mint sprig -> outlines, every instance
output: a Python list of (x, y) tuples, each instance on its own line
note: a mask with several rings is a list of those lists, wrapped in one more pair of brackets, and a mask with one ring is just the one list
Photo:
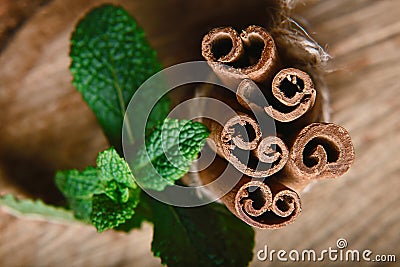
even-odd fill
[[(122, 151), (121, 138), (122, 125), (128, 103), (139, 86), (153, 74), (161, 69), (161, 64), (157, 61), (155, 52), (149, 45), (144, 36), (144, 32), (123, 8), (110, 5), (103, 5), (90, 11), (78, 24), (72, 36), (70, 54), (72, 61), (70, 68), (74, 78), (73, 83), (95, 114), (110, 142), (117, 150), (111, 148), (99, 153), (96, 167), (89, 167), (82, 171), (72, 170), (56, 172), (55, 183), (67, 200), (75, 218), (94, 225), (99, 232), (109, 229), (128, 231), (140, 227), (145, 220), (154, 225), (154, 235), (152, 243), (153, 254), (161, 258), (161, 262), (171, 267), (178, 266), (246, 266), (251, 259), (254, 242), (254, 230), (235, 217), (222, 205), (214, 203), (206, 206), (193, 208), (180, 208), (161, 203), (150, 197), (138, 187), (137, 181), (146, 188), (162, 191), (166, 186), (171, 185), (185, 174), (201, 149), (209, 133), (205, 126), (199, 123), (183, 120), (165, 119), (169, 109), (169, 100), (163, 97), (154, 108), (146, 125), (146, 136), (145, 145), (139, 149), (131, 165), (132, 172), (125, 160), (120, 157)], [(11, 196), (2, 196), (0, 200), (0, 205), (4, 205), (23, 214), (34, 214), (53, 218), (74, 219), (70, 211), (49, 206), (40, 201), (18, 200)], [(131, 143), (137, 138), (143, 138), (132, 126), (128, 126), (128, 133)]]
[(115, 149), (111, 148), (99, 153), (97, 160), (97, 167), (90, 167), (81, 172), (76, 170), (62, 171), (57, 172), (55, 180), (57, 186), (67, 199), (70, 207), (74, 212), (77, 218), (87, 222), (91, 222), (95, 226), (99, 232), (116, 227), (132, 217), (134, 213), (134, 209), (139, 201), (140, 188), (138, 187), (128, 166), (124, 159), (119, 156)]
[[(120, 8), (107, 5), (91, 11), (78, 25), (72, 39), (71, 57), (73, 62), (71, 66), (75, 84), (98, 118), (111, 144), (120, 148), (122, 118), (127, 102), (140, 84), (159, 68), (154, 52), (148, 44), (141, 29), (137, 28), (133, 18)], [(116, 207), (110, 200), (110, 191), (107, 198), (106, 194), (93, 194), (92, 221), (101, 230), (111, 228), (127, 231), (140, 226), (144, 220), (154, 223), (154, 233), (152, 248), (154, 255), (162, 258), (162, 263), (171, 266), (244, 266), (251, 260), (254, 243), (254, 233), (252, 228), (239, 220), (219, 204), (212, 204), (204, 207), (190, 208), (178, 208), (161, 203), (151, 198), (142, 191), (138, 201), (132, 205), (133, 215), (126, 209), (129, 204), (129, 200)], [(146, 188), (161, 191), (168, 185), (172, 185), (185, 174), (201, 149), (209, 133), (205, 126), (199, 123), (183, 120), (164, 119), (168, 111), (168, 102), (164, 99), (153, 110), (147, 122), (145, 146), (139, 148), (131, 164), (134, 179)], [(135, 136), (135, 130), (127, 125), (133, 138), (143, 138), (143, 136)], [(82, 62), (90, 62), (96, 65), (95, 69), (86, 65)], [(132, 53), (134, 47), (143, 52)], [(107, 115), (110, 110), (119, 111)], [(121, 94), (125, 105), (121, 104)], [(122, 197), (126, 194), (119, 190)], [(116, 58), (120, 59), (116, 65)], [(114, 170), (108, 173), (113, 175)], [(147, 69), (142, 68), (147, 64)]]

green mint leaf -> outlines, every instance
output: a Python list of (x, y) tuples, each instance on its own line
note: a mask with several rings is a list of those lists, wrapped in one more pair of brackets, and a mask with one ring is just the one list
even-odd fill
[(110, 198), (114, 201), (117, 202), (124, 203), (128, 201), (129, 197), (129, 189), (126, 187), (121, 186), (121, 185), (114, 181), (111, 181), (107, 183), (107, 185), (106, 189), (104, 193)]
[[(74, 78), (73, 83), (95, 114), (110, 142), (120, 150), (121, 144), (121, 138), (122, 124), (127, 104), (138, 87), (149, 77), (161, 69), (161, 64), (157, 61), (156, 53), (150, 46), (145, 38), (143, 30), (138, 26), (136, 22), (123, 8), (110, 5), (103, 5), (89, 12), (78, 24), (71, 38), (71, 45), (70, 56), (72, 60), (70, 70)], [(132, 142), (134, 138), (132, 132), (127, 132)]]
[(142, 190), (140, 194), (140, 199), (138, 204), (135, 209), (135, 212), (131, 219), (127, 220), (125, 223), (121, 224), (115, 228), (113, 228), (120, 231), (129, 232), (133, 229), (139, 229), (144, 221), (152, 222), (152, 210), (151, 208), (148, 200), (149, 196), (145, 193)]
[(65, 197), (67, 199), (68, 205), (74, 213), (75, 218), (90, 224), (90, 215), (92, 211), (92, 198), (94, 194), (99, 194), (103, 193), (106, 189), (104, 185), (99, 177), (99, 173), (97, 169), (93, 167), (89, 167), (81, 172), (77, 170), (59, 171), (56, 173), (55, 180), (56, 185), (61, 192)]
[(77, 170), (58, 171), (55, 176), (55, 182), (57, 186), (64, 196), (68, 198), (91, 198), (95, 194), (99, 194), (104, 192), (105, 188), (101, 182), (98, 178), (98, 172), (96, 168), (92, 167), (89, 167), (81, 172)]
[(118, 183), (122, 187), (135, 189), (137, 186), (134, 179), (130, 169), (128, 165), (124, 159), (120, 156), (114, 148), (110, 148), (98, 154), (97, 161), (96, 161), (100, 176), (102, 181), (108, 182), (113, 180)]
[(137, 181), (146, 188), (161, 191), (168, 185), (172, 185), (175, 181), (179, 179), (188, 172), (193, 160), (195, 160), (198, 154), (201, 150), (210, 132), (203, 124), (186, 120), (166, 119), (163, 124), (158, 125), (146, 139), (145, 146), (140, 149), (133, 161), (133, 172)]
[(66, 198), (71, 209), (73, 210), (75, 217), (86, 222), (91, 222), (100, 231), (115, 227), (131, 218), (134, 212), (134, 209), (139, 201), (139, 195), (141, 190), (137, 185), (127, 163), (118, 154), (114, 148), (110, 148), (98, 154), (97, 168), (89, 167), (81, 172), (75, 170), (61, 171), (56, 174), (55, 181), (57, 186)]
[(58, 171), (55, 176), (55, 181), (56, 185), (61, 192), (66, 198), (69, 206), (72, 210), (76, 218), (85, 222), (90, 223), (90, 218), (92, 203), (92, 198), (94, 194), (100, 194), (106, 191), (106, 188), (99, 177), (99, 173), (97, 169), (93, 167), (89, 167), (81, 172), (77, 170)]
[(124, 159), (120, 157), (114, 148), (111, 148), (99, 153), (97, 160), (97, 167), (99, 171), (100, 179), (106, 184), (104, 193), (114, 201), (118, 201), (124, 203), (128, 201), (129, 195), (129, 189), (136, 189), (137, 186), (130, 169), (128, 165)]
[(183, 208), (170, 206), (152, 199), (154, 234), (152, 244), (152, 250), (154, 255), (161, 258), (162, 263), (171, 267), (190, 266), (247, 266), (252, 258), (252, 252), (254, 245), (254, 232), (252, 228), (241, 221), (219, 204), (215, 203), (200, 207), (190, 208)]
[(86, 223), (91, 223), (90, 214), (91, 216), (92, 208), (92, 198), (86, 198), (88, 199), (82, 198), (67, 198), (68, 203), (70, 208), (71, 208), (76, 219), (80, 220)]
[(123, 223), (132, 218), (135, 212), (135, 208), (139, 202), (139, 198), (140, 190), (130, 190), (130, 196), (127, 202), (123, 203), (117, 203), (104, 194), (94, 196), (92, 202), (91, 223), (97, 228), (98, 232), (113, 228)]
[[(168, 97), (164, 96), (159, 100), (150, 113), (149, 117), (146, 123), (146, 133), (144, 134), (148, 135), (157, 125), (158, 124), (166, 119), (167, 116), (169, 112), (171, 103), (170, 99)], [(135, 133), (135, 129), (133, 129), (134, 135)], [(141, 133), (136, 133), (137, 136)]]
[(73, 215), (70, 211), (63, 209), (65, 208), (51, 206), (46, 204), (40, 200), (35, 200), (35, 201), (28, 199), (18, 200), (12, 194), (8, 194), (0, 197), (0, 206), (4, 206), (10, 209), (11, 212), (17, 215), (22, 215), (41, 218), (45, 218), (49, 220), (70, 221), (75, 221)]

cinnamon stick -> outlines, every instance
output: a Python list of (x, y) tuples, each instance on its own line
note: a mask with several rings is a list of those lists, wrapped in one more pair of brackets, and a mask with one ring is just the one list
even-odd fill
[[(245, 222), (250, 225), (262, 229), (276, 229), (281, 228), (292, 222), (297, 218), (301, 211), (301, 202), (297, 193), (288, 187), (273, 179), (266, 179), (266, 181), (257, 180), (253, 180), (249, 177), (237, 172), (231, 165), (218, 156), (209, 167), (201, 171), (199, 175), (204, 184), (209, 184), (217, 195), (224, 194), (220, 199), (232, 213)], [(232, 187), (228, 187), (234, 181), (229, 181), (229, 177), (236, 177), (239, 175), (243, 177)]]
[(229, 161), (231, 164), (245, 175), (257, 178), (268, 177), (276, 173), (283, 168), (287, 161), (289, 156), (288, 149), (284, 143), (279, 137), (273, 136), (268, 136), (262, 139), (262, 133), (260, 128), (256, 121), (246, 114), (240, 114), (229, 119), (223, 127), (215, 121), (207, 120), (203, 121), (211, 132), (208, 141), (209, 145), (214, 148), (217, 154)]
[(289, 188), (274, 180), (269, 180), (264, 183), (260, 181), (250, 181), (248, 177), (243, 177), (241, 181), (236, 188), (238, 188), (237, 193), (234, 189), (224, 197), (228, 200), (234, 193), (234, 212), (231, 206), (232, 202), (231, 200), (227, 201), (227, 207), (237, 216), (248, 224), (255, 227), (263, 229), (276, 229), (281, 228), (293, 222), (297, 217), (301, 211), (301, 202), (297, 193)]
[(240, 35), (231, 27), (216, 28), (212, 30), (203, 38), (202, 45), (202, 54), (213, 70), (226, 84), (230, 84), (234, 81), (248, 77), (253, 80), (260, 83), (272, 78), (274, 74), (278, 69), (280, 65), (277, 54), (276, 46), (272, 37), (264, 28), (257, 26), (248, 26)]
[[(273, 79), (270, 93), (271, 97), (268, 98), (269, 106), (261, 107), (257, 105), (257, 98), (259, 98), (259, 89), (248, 79), (243, 80), (239, 85), (237, 89), (237, 96), (238, 100), (244, 107), (249, 109), (252, 108), (258, 110), (262, 109), (272, 118), (280, 122), (291, 122), (299, 118), (312, 109), (316, 100), (316, 91), (309, 75), (303, 71), (293, 68), (287, 68), (280, 71)], [(253, 103), (253, 107), (252, 105), (248, 103)]]
[(330, 123), (313, 123), (302, 129), (295, 140), (293, 145), (290, 151), (289, 158), (284, 170), (284, 174), (280, 179), (281, 182), (288, 186), (297, 190), (300, 190), (312, 180), (328, 178), (336, 178), (344, 174), (350, 167), (354, 160), (354, 149), (349, 134), (343, 127)]

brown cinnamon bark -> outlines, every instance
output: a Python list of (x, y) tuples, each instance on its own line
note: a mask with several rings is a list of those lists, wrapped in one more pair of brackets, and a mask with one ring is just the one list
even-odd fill
[(286, 185), (296, 190), (302, 190), (311, 180), (329, 178), (336, 178), (344, 174), (350, 167), (354, 160), (354, 149), (349, 134), (343, 127), (330, 123), (313, 123), (301, 130), (296, 139), (290, 151), (289, 159), (285, 167), (280, 181)]
[(270, 34), (264, 28), (257, 26), (249, 26), (239, 35), (232, 27), (217, 28), (212, 30), (203, 38), (202, 45), (202, 54), (216, 74), (227, 84), (231, 84), (247, 77), (255, 81), (260, 83), (272, 78), (280, 66), (274, 41)]
[[(257, 123), (252, 118), (245, 114), (240, 114), (229, 119), (224, 126), (223, 126), (216, 122), (208, 119), (203, 119), (202, 121), (207, 127), (210, 131), (209, 139), (207, 141), (211, 147), (215, 147), (215, 151), (222, 157), (226, 159), (229, 154), (229, 151), (234, 149), (235, 145), (244, 150), (252, 150), (256, 148), (260, 139), (261, 139), (262, 135), (261, 131)], [(253, 134), (251, 137), (249, 133), (250, 127)]]
[[(301, 211), (301, 204), (300, 199), (297, 193), (289, 188), (273, 180), (269, 180), (264, 183), (260, 181), (252, 181), (248, 178), (244, 177), (236, 188), (238, 188), (236, 193), (234, 189), (224, 197), (228, 200), (227, 202), (227, 207), (237, 216), (250, 225), (262, 229), (276, 229), (281, 228), (289, 224), (295, 220)], [(228, 198), (232, 197), (234, 193), (234, 210), (229, 205), (233, 202)]]
[[(219, 174), (223, 173), (223, 168), (233, 168), (224, 177), (236, 179), (237, 184), (232, 188), (227, 188), (229, 181), (212, 183), (213, 190), (218, 193), (227, 192), (221, 199), (234, 214), (250, 225), (264, 229), (280, 228), (293, 221), (298, 215), (301, 209), (300, 199), (297, 193), (313, 180), (338, 177), (347, 171), (354, 159), (354, 149), (347, 131), (341, 127), (330, 123), (314, 123), (321, 120), (322, 110), (322, 101), (309, 74), (296, 68), (285, 68), (278, 72), (279, 66), (292, 65), (288, 62), (281, 63), (278, 59), (277, 50), (271, 36), (262, 27), (250, 26), (240, 35), (232, 28), (218, 28), (213, 30), (202, 39), (202, 54), (210, 66), (225, 84), (236, 89), (235, 94), (225, 94), (217, 90), (208, 90), (207, 96), (214, 97), (229, 105), (238, 115), (228, 115), (221, 125), (209, 119), (203, 121), (211, 131), (209, 145), (219, 155), (210, 167), (199, 173), (203, 183), (218, 180)], [(270, 133), (268, 129), (270, 125), (263, 123), (265, 119), (274, 120), (276, 132)], [(314, 78), (317, 85), (319, 80)]]
[(260, 128), (256, 121), (246, 114), (240, 114), (229, 119), (223, 127), (215, 121), (207, 120), (202, 120), (211, 132), (208, 141), (209, 145), (216, 151), (218, 155), (227, 160), (237, 169), (246, 175), (256, 178), (268, 177), (276, 173), (282, 169), (288, 160), (288, 149), (284, 143), (279, 137), (273, 136), (268, 136), (262, 139), (262, 133)]
[(268, 98), (269, 106), (261, 107), (257, 105), (257, 100), (260, 96), (259, 89), (249, 80), (243, 80), (239, 85), (237, 91), (237, 99), (245, 108), (258, 110), (262, 109), (272, 118), (280, 122), (291, 122), (301, 117), (312, 109), (315, 103), (317, 94), (310, 76), (306, 73), (300, 70), (292, 68), (287, 68), (280, 71), (273, 79), (271, 92), (269, 93), (271, 97)]
[[(229, 210), (239, 218), (250, 225), (262, 229), (276, 229), (281, 228), (294, 221), (301, 211), (301, 202), (297, 193), (291, 189), (273, 179), (267, 179), (266, 181), (254, 180), (240, 173), (222, 158), (217, 157), (209, 167), (201, 171), (199, 175), (203, 183), (211, 185), (211, 190), (219, 195), (223, 194), (220, 200), (224, 203)], [(231, 188), (228, 186), (234, 182), (229, 178), (241, 176), (241, 179)]]

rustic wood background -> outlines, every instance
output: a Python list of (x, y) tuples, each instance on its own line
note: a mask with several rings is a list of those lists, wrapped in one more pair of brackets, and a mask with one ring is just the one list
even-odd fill
[[(348, 129), (355, 145), (356, 161), (348, 173), (339, 179), (320, 182), (302, 196), (303, 212), (295, 223), (283, 229), (274, 231), (257, 231), (255, 252), (267, 245), (271, 249), (312, 249), (319, 250), (335, 247), (337, 238), (346, 238), (350, 249), (370, 249), (376, 254), (395, 254), (400, 261), (400, 156), (400, 99), (399, 95), (400, 53), (400, 2), (395, 0), (313, 1), (302, 1), (294, 14), (333, 57), (325, 80), (331, 91), (332, 121)], [(75, 167), (79, 168), (93, 163), (97, 152), (108, 146), (93, 116), (71, 85), (68, 54), (69, 36), (77, 20), (84, 12), (100, 1), (61, 0), (43, 1), (0, 0), (0, 170), (0, 194), (11, 192), (23, 197), (40, 197), (51, 203), (62, 203), (52, 183), (53, 170)], [(150, 253), (151, 225), (128, 234), (112, 232), (97, 234), (94, 228), (79, 224), (69, 225), (15, 217), (0, 208), (0, 266), (160, 266), (159, 260)], [(260, 9), (260, 1), (242, 1), (243, 8), (232, 7), (231, 1), (224, 1), (216, 8), (213, 1), (190, 2), (186, 1), (113, 1), (121, 3), (138, 19), (165, 66), (200, 57), (199, 49), (202, 32), (193, 37), (193, 29), (202, 28), (206, 32), (209, 26), (221, 25), (230, 18), (228, 13), (243, 17), (243, 23), (247, 23), (248, 10)], [(254, 259), (250, 266), (282, 266), (279, 262), (261, 262)], [(209, 18), (200, 16), (200, 10), (207, 10)], [(338, 264), (325, 261), (322, 266), (335, 266)], [(252, 17), (253, 23), (260, 22), (261, 17)], [(352, 263), (339, 263), (342, 267)]]

